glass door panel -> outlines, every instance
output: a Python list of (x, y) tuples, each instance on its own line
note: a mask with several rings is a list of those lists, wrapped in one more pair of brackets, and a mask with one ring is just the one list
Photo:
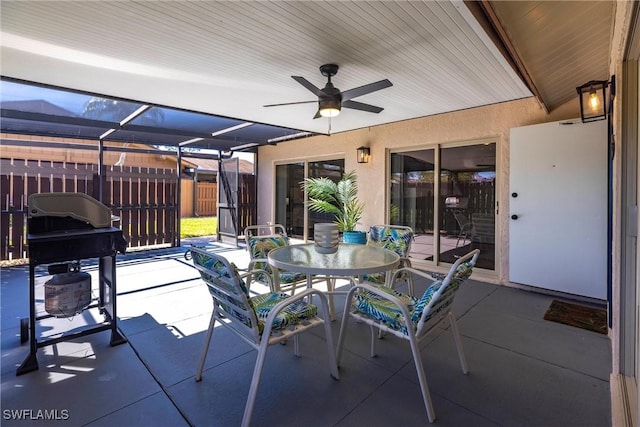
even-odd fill
[(280, 165), (276, 165), (276, 190), (275, 194), (276, 206), (275, 212), (276, 222), (284, 226), (286, 231), (289, 236), (301, 238), (304, 231), (304, 193), (300, 188), (298, 183), (304, 179), (304, 162), (290, 164)]
[(450, 148), (442, 148), (440, 155), (440, 195), (438, 203), (440, 211), (440, 231), (439, 262), (453, 264), (457, 258), (471, 250), (477, 248), (482, 251), (476, 267), (491, 270), (495, 270), (495, 219), (496, 143), (486, 143)]
[(415, 231), (415, 240), (411, 248), (410, 257), (425, 260), (433, 260), (434, 250), (434, 224), (435, 213), (434, 208), (434, 174), (435, 170), (434, 149), (426, 149), (415, 151), (391, 154), (390, 203), (389, 219), (391, 224), (409, 226)]

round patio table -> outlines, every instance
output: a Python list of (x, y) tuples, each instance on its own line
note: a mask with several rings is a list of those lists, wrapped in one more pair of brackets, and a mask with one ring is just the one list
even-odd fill
[[(272, 250), (268, 255), (268, 261), (271, 266), (281, 270), (303, 273), (307, 275), (307, 287), (312, 287), (312, 275), (326, 276), (331, 279), (361, 277), (366, 274), (390, 271), (398, 266), (400, 261), (399, 255), (392, 251), (375, 246), (356, 244), (340, 243), (337, 251), (332, 254), (323, 254), (316, 251), (312, 242), (308, 244), (292, 245), (283, 247)], [(336, 293), (347, 293), (335, 291), (335, 280), (329, 280), (329, 290), (328, 288), (331, 320), (335, 319), (332, 296)]]

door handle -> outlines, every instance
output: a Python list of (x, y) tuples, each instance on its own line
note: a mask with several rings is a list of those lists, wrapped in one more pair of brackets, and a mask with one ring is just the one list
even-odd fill
[(511, 214), (511, 218), (512, 220), (516, 220), (518, 219), (518, 215), (514, 214), (512, 216)]

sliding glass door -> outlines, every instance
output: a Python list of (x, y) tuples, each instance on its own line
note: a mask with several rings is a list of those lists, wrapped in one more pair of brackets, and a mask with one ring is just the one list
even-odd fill
[(275, 204), (276, 202), (275, 217), (276, 223), (283, 225), (286, 231), (289, 236), (299, 236), (303, 235), (304, 229), (304, 193), (300, 188), (298, 183), (304, 179), (305, 173), (305, 166), (304, 162), (290, 164), (276, 165), (276, 185)]
[(389, 216), (391, 224), (412, 226), (417, 238), (412, 246), (411, 257), (439, 264), (452, 264), (461, 255), (477, 247), (482, 251), (477, 267), (495, 271), (496, 144), (492, 142), (451, 147), (441, 146), (419, 150), (392, 153), (390, 177), (391, 189)]
[[(289, 236), (302, 239), (313, 236), (313, 224), (320, 222), (331, 222), (335, 219), (331, 215), (305, 211), (304, 200), (304, 193), (299, 185), (305, 177), (326, 177), (338, 182), (344, 172), (344, 158), (327, 160), (291, 163), (276, 166), (276, 192), (275, 196), (276, 204), (276, 221), (284, 226)], [(307, 231), (307, 236), (305, 236), (305, 223)]]

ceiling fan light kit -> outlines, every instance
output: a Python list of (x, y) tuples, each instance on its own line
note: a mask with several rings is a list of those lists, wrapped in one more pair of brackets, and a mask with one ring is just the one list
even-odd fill
[(319, 105), (319, 111), (318, 109), (319, 114), (323, 117), (334, 117), (340, 114), (341, 108), (341, 103), (331, 98), (321, 99), (318, 101)]
[(387, 79), (365, 85), (342, 92), (332, 84), (331, 78), (337, 74), (339, 66), (335, 64), (325, 64), (320, 67), (320, 71), (323, 76), (327, 77), (327, 82), (324, 88), (320, 89), (303, 77), (299, 76), (292, 76), (293, 79), (317, 96), (317, 101), (306, 101), (264, 105), (264, 107), (268, 107), (300, 104), (314, 102), (318, 102), (318, 110), (313, 118), (326, 117), (334, 117), (338, 115), (343, 107), (373, 113), (380, 113), (383, 108), (351, 100), (354, 98), (386, 88), (392, 86), (392, 83)]

